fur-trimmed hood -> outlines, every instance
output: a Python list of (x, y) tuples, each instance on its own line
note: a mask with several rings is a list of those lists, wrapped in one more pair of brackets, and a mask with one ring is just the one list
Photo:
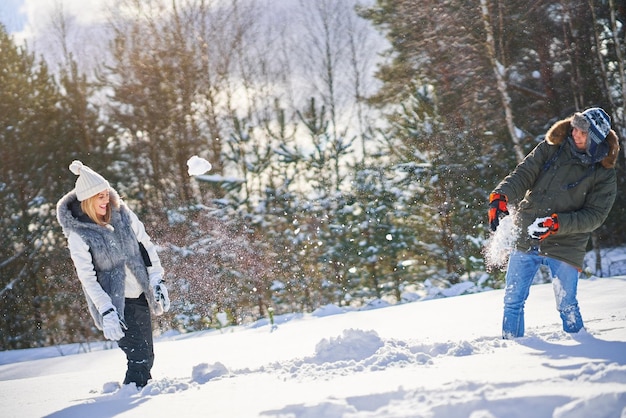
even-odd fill
[[(572, 128), (571, 122), (574, 116), (558, 121), (552, 125), (546, 134), (545, 141), (552, 145), (559, 145), (567, 139), (568, 135), (570, 135)], [(611, 129), (605, 140), (608, 145), (608, 155), (599, 162), (605, 168), (610, 169), (615, 167), (620, 149), (619, 142), (616, 132)]]
[[(60, 199), (57, 204), (56, 211), (58, 221), (61, 226), (66, 237), (68, 236), (69, 231), (78, 229), (80, 227), (85, 227), (100, 228), (96, 223), (91, 220), (88, 216), (84, 214), (80, 208), (80, 202), (77, 197), (76, 191), (72, 190)], [(112, 208), (118, 208), (124, 204), (120, 199), (119, 195), (116, 190), (111, 187), (109, 189), (109, 201)]]

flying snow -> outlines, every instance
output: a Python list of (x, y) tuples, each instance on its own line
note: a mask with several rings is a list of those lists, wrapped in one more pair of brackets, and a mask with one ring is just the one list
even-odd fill
[(510, 214), (501, 219), (497, 230), (487, 240), (484, 247), (483, 252), (485, 259), (485, 263), (488, 268), (493, 268), (502, 269), (506, 267), (509, 256), (520, 233), (520, 228), (514, 225), (514, 221), (516, 214), (515, 209), (510, 209)]

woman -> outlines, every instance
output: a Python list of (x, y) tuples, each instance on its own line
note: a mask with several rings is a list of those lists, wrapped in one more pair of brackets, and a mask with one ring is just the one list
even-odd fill
[(133, 383), (139, 388), (145, 386), (150, 378), (154, 359), (151, 314), (160, 315), (169, 309), (170, 303), (167, 290), (162, 281), (163, 271), (156, 250), (139, 219), (121, 200), (118, 194), (103, 177), (78, 161), (74, 161), (69, 168), (78, 178), (73, 190), (60, 199), (57, 205), (57, 217), (67, 239), (69, 250), (85, 295), (90, 312), (98, 329), (102, 330), (107, 339), (116, 341), (127, 357), (127, 371), (123, 384)]

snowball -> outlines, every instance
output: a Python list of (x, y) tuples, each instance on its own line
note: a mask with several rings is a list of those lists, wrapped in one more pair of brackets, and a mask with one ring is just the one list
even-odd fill
[(195, 176), (204, 174), (208, 171), (211, 170), (212, 166), (208, 161), (194, 154), (187, 162), (188, 168), (188, 172), (190, 176)]
[(527, 231), (529, 236), (534, 237), (538, 236), (546, 232), (547, 232), (548, 228), (540, 225), (541, 224), (547, 220), (551, 218), (549, 217), (543, 217), (541, 218), (536, 218), (534, 222), (530, 225), (528, 226)]

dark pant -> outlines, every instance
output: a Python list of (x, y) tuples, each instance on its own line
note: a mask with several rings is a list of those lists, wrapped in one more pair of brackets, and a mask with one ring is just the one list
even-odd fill
[(150, 372), (153, 365), (154, 359), (152, 327), (150, 310), (145, 296), (143, 293), (139, 298), (133, 299), (125, 298), (124, 318), (128, 329), (125, 331), (125, 335), (118, 343), (119, 347), (123, 350), (127, 358), (127, 371), (123, 384), (135, 383), (138, 388), (145, 386), (152, 377)]

